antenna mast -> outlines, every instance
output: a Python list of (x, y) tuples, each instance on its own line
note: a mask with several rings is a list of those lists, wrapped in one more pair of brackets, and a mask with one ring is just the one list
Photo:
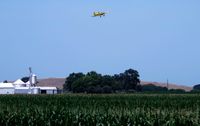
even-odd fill
[(29, 80), (29, 84), (30, 82), (29, 87), (29, 94), (31, 94), (31, 88), (30, 88), (32, 85), (32, 69), (33, 68), (29, 67), (29, 73), (30, 71)]
[(32, 69), (33, 68), (29, 67), (30, 76), (32, 73)]

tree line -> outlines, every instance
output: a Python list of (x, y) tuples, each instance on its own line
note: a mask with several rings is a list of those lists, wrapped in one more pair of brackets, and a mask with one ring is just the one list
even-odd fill
[[(63, 86), (63, 90), (67, 92), (80, 93), (110, 93), (127, 92), (131, 93), (132, 92), (159, 92), (163, 93), (167, 92), (172, 93), (185, 93), (185, 90), (181, 89), (169, 89), (166, 87), (157, 86), (153, 84), (150, 83), (146, 85), (141, 85), (140, 82), (140, 76), (138, 71), (133, 69), (127, 69), (122, 73), (111, 75), (103, 75), (95, 71), (91, 71), (85, 74), (81, 72), (76, 73), (72, 73), (67, 77)], [(195, 88), (200, 90), (199, 86), (198, 84)]]
[(122, 73), (111, 75), (103, 75), (94, 71), (91, 71), (85, 74), (81, 72), (76, 73), (72, 73), (67, 77), (66, 78), (65, 84), (63, 85), (63, 89), (66, 91), (68, 91), (76, 93), (106, 93), (125, 92), (130, 92), (141, 91), (140, 79), (138, 78), (140, 77), (138, 71), (133, 69), (130, 69), (126, 70)]

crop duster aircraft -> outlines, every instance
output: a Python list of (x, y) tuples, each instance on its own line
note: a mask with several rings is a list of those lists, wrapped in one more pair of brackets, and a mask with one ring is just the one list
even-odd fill
[(96, 16), (102, 17), (100, 16), (105, 16), (106, 12), (94, 12), (92, 17), (98, 17)]

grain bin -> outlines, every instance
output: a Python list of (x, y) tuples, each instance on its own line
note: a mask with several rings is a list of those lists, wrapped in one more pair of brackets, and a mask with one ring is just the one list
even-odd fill
[(40, 94), (40, 88), (36, 87), (32, 88), (32, 94)]
[(32, 85), (36, 85), (37, 81), (37, 76), (34, 74), (32, 74), (30, 78), (31, 83)]

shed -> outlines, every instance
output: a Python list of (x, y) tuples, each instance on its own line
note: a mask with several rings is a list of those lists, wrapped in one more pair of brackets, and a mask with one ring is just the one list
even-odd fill
[(40, 93), (43, 94), (57, 94), (57, 88), (55, 87), (39, 87), (40, 89)]
[(0, 94), (14, 94), (14, 87), (12, 83), (0, 83)]

